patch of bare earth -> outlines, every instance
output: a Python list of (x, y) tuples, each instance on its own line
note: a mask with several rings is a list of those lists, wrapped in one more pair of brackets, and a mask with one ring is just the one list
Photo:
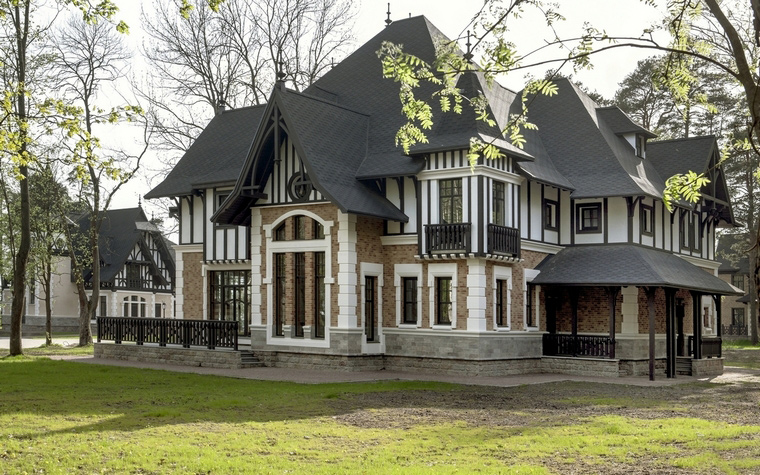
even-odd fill
[[(571, 382), (540, 384), (506, 388), (471, 386), (451, 391), (418, 390), (414, 391), (379, 392), (347, 395), (332, 402), (338, 413), (335, 419), (341, 423), (361, 428), (408, 429), (421, 425), (464, 423), (472, 427), (502, 428), (543, 427), (583, 424), (591, 417), (615, 415), (636, 419), (662, 419), (692, 417), (736, 425), (760, 425), (760, 370), (727, 370), (725, 375), (706, 382), (650, 387)], [(574, 459), (568, 464), (565, 454), (532, 463), (541, 463), (554, 473), (571, 474), (603, 473), (608, 474), (680, 474), (695, 473), (694, 469), (682, 469), (675, 467), (660, 454), (630, 453), (623, 461), (607, 456), (600, 465), (598, 458), (592, 461)], [(747, 458), (746, 447), (719, 451), (723, 460)], [(701, 467), (697, 473), (708, 474), (724, 472), (710, 467)], [(684, 448), (680, 456), (699, 455)], [(760, 437), (745, 436), (741, 438), (755, 439), (760, 446)], [(754, 457), (758, 451), (749, 450)]]

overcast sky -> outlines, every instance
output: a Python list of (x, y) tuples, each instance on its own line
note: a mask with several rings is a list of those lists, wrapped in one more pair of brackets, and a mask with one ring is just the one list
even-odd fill
[[(560, 36), (575, 36), (582, 30), (584, 22), (588, 22), (611, 35), (639, 37), (643, 30), (662, 18), (661, 12), (639, 0), (557, 0), (560, 5), (560, 11), (568, 19), (557, 26)], [(482, 0), (391, 0), (391, 19), (396, 20), (419, 15), (424, 15), (449, 38), (458, 37), (467, 30), (469, 22), (482, 6)], [(613, 96), (618, 84), (635, 66), (637, 61), (652, 53), (646, 51), (630, 49), (617, 49), (610, 53), (603, 53), (593, 58), (594, 70), (581, 72), (575, 76), (587, 87), (607, 97)], [(363, 0), (355, 2), (358, 6), (354, 32), (357, 48), (384, 28), (388, 4), (387, 0)], [(516, 43), (520, 51), (528, 51), (542, 44), (545, 39), (550, 37), (550, 33), (539, 16), (528, 16), (513, 23), (511, 39)], [(126, 20), (130, 27), (129, 42), (136, 50), (141, 40), (140, 21), (140, 3), (149, 12), (152, 5), (161, 0), (122, 0), (117, 3), (121, 10), (119, 18)], [(138, 197), (150, 191), (145, 179), (138, 177), (121, 190), (112, 208), (124, 208), (136, 205)], [(523, 88), (525, 72), (517, 72), (509, 77), (499, 79), (502, 84), (515, 90)], [(542, 76), (547, 67), (529, 71), (535, 76)], [(140, 61), (134, 61), (134, 67), (138, 69), (132, 72), (139, 75)]]

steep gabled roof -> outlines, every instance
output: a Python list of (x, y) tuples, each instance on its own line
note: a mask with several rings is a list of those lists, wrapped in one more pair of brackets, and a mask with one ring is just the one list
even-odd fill
[(599, 106), (574, 84), (563, 78), (555, 81), (559, 93), (550, 97), (539, 95), (528, 98), (528, 120), (537, 125), (542, 144), (555, 169), (572, 184), (572, 197), (577, 198), (646, 195), (660, 197), (664, 188), (664, 182), (651, 163), (636, 156), (635, 150), (614, 130), (620, 126), (617, 121), (611, 125), (606, 122), (606, 112), (598, 113)]
[(647, 159), (653, 163), (660, 174), (665, 179), (677, 174), (692, 171), (699, 173), (706, 171), (714, 152), (718, 150), (715, 136), (703, 136), (661, 141), (647, 142)]
[[(108, 210), (101, 213), (101, 223), (99, 235), (99, 250), (102, 263), (100, 278), (101, 282), (112, 282), (124, 265), (133, 249), (142, 241), (142, 233), (147, 231), (151, 233), (164, 244), (167, 263), (172, 269), (174, 265), (174, 257), (169, 251), (171, 243), (164, 238), (157, 227), (149, 222), (142, 208), (135, 208)], [(90, 228), (90, 213), (82, 213), (75, 221), (79, 228), (80, 235), (86, 236)], [(84, 274), (85, 282), (91, 283), (92, 275), (92, 269), (87, 269)]]
[(640, 134), (650, 138), (657, 137), (655, 134), (637, 124), (617, 106), (597, 107), (597, 114), (610, 128), (614, 133), (619, 135), (628, 134)]
[(265, 106), (256, 106), (224, 111), (214, 116), (206, 127), (163, 181), (146, 195), (146, 199), (193, 194), (193, 190), (202, 188), (207, 184), (223, 184), (232, 185), (237, 180), (243, 163), (264, 110)]

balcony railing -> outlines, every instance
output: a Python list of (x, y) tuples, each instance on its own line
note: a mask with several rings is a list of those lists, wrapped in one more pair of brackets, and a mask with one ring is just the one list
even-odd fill
[(427, 248), (427, 253), (436, 253), (459, 252), (469, 253), (471, 249), (471, 227), (470, 223), (455, 223), (451, 224), (425, 225), (425, 236)]
[(748, 336), (748, 325), (737, 325), (731, 324), (733, 325), (722, 325), (722, 335), (727, 336)]
[(97, 341), (110, 340), (118, 344), (124, 341), (135, 342), (139, 345), (146, 343), (158, 343), (160, 347), (169, 344), (181, 345), (186, 348), (193, 346), (201, 346), (210, 349), (214, 349), (218, 347), (238, 349), (238, 321), (170, 319), (154, 318), (116, 317), (97, 317)]
[(544, 334), (543, 339), (543, 354), (546, 356), (571, 356), (582, 357), (615, 358), (615, 341), (607, 336), (576, 335), (560, 334)]
[(507, 227), (493, 224), (489, 224), (487, 229), (488, 245), (488, 254), (503, 254), (516, 256), (520, 256), (520, 239), (519, 230), (515, 228)]
[[(721, 357), (722, 353), (722, 339), (719, 337), (703, 337), (702, 340), (701, 350), (702, 358)], [(688, 336), (688, 354), (693, 356), (694, 352), (694, 347), (693, 336)]]

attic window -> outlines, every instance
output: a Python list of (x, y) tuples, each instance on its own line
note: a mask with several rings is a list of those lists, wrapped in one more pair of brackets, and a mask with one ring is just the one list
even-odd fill
[(638, 134), (636, 136), (636, 155), (641, 158), (646, 158), (646, 136)]

